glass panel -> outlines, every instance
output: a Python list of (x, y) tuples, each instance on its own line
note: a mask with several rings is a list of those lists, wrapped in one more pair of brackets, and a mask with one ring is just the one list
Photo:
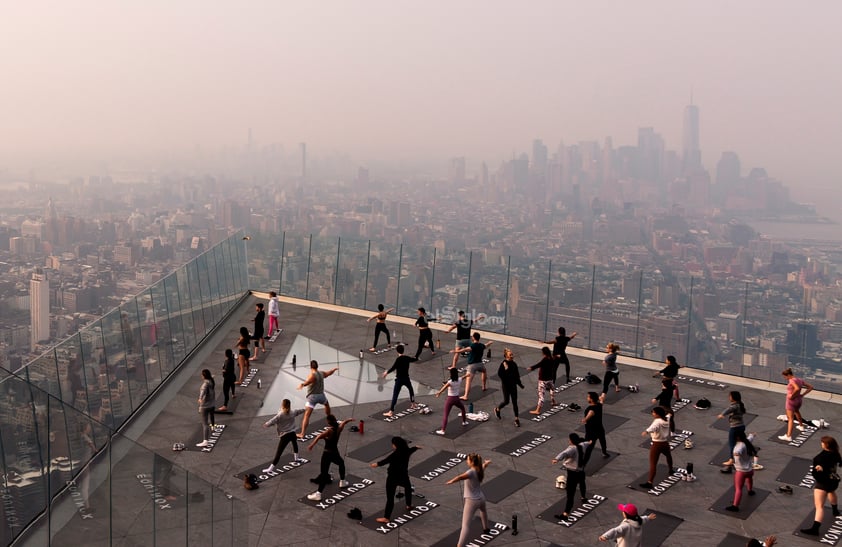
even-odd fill
[(131, 299), (121, 307), (121, 319), (124, 344), (127, 350), (127, 381), (133, 407), (136, 408), (148, 395), (147, 377), (142, 342), (140, 316), (140, 312), (137, 299)]
[(282, 252), (283, 238), (281, 234), (260, 233), (251, 235), (251, 239), (247, 242), (250, 268), (249, 288), (262, 291), (277, 290)]
[[(498, 250), (487, 249), (473, 252), (470, 287), (467, 315), (476, 320), (477, 328), (485, 331), (502, 333), (506, 327), (505, 306), (510, 292), (506, 282), (510, 280), (510, 259)], [(518, 274), (527, 277), (526, 294), (520, 293), (521, 309), (526, 304), (525, 300), (530, 300), (530, 325), (539, 321), (543, 330), (543, 322), (546, 315), (546, 267), (541, 272), (541, 265), (547, 263), (535, 262), (527, 268), (518, 268)], [(540, 339), (540, 330), (534, 338)]]
[(189, 265), (183, 267), (175, 271), (175, 276), (177, 281), (176, 290), (177, 299), (171, 302), (170, 313), (175, 309), (181, 318), (183, 331), (182, 332), (183, 339), (179, 339), (183, 348), (194, 347), (196, 340), (194, 325), (193, 308), (191, 296), (191, 288), (190, 277), (188, 273)]
[(328, 303), (334, 302), (338, 245), (339, 240), (335, 237), (313, 237), (309, 263), (309, 272), (307, 284), (307, 300)]
[(248, 240), (243, 237), (242, 231), (231, 238), (232, 246), (231, 245), (232, 262), (234, 278), (234, 295), (238, 296), (250, 288), (248, 274), (250, 266), (250, 257), (248, 254)]
[(186, 265), (185, 272), (188, 280), (187, 285), (190, 296), (189, 304), (193, 325), (194, 339), (187, 345), (192, 348), (203, 338), (206, 331), (204, 315), (204, 303), (202, 297), (201, 285), (199, 279), (199, 261), (195, 260)]
[(202, 304), (206, 323), (204, 334), (207, 334), (220, 318), (218, 306), (218, 291), (216, 275), (216, 268), (213, 262), (214, 256), (214, 252), (212, 248), (198, 258), (200, 287), (202, 298)]
[(301, 298), (306, 298), (307, 292), (307, 279), (310, 245), (310, 236), (305, 236), (286, 233), (283, 260), (281, 270), (281, 293), (286, 296)]
[[(692, 277), (665, 275), (659, 271), (652, 274), (644, 271), (644, 284), (642, 288), (644, 301), (643, 308), (639, 323), (638, 344), (638, 356), (661, 363), (669, 355), (674, 355), (680, 364), (688, 363), (688, 332), (690, 308), (702, 304), (704, 297), (699, 297), (705, 292)], [(702, 313), (711, 313), (714, 309), (708, 304), (708, 312), (704, 312), (701, 307), (692, 312), (704, 329), (704, 321)], [(651, 279), (651, 283), (647, 283), (646, 279)]]
[(113, 423), (115, 428), (122, 424), (131, 413), (133, 409), (130, 391), (127, 387), (128, 374), (127, 367), (127, 355), (123, 337), (123, 329), (121, 313), (120, 309), (115, 309), (101, 319), (105, 357), (105, 369), (107, 377), (110, 407), (105, 409), (105, 413), (110, 415), (111, 422), (106, 421), (106, 423)]
[(356, 308), (365, 308), (367, 305), (365, 296), (366, 274), (368, 263), (369, 242), (343, 238), (340, 245), (336, 302), (339, 305)]
[[(547, 326), (547, 293), (549, 270), (549, 262), (545, 260), (534, 260), (512, 256), (508, 272), (509, 288), (505, 301), (501, 300), (501, 307), (507, 302), (508, 307), (504, 320), (508, 334), (540, 340), (544, 337)], [(489, 323), (493, 323), (492, 316), (489, 311)]]
[[(367, 295), (368, 307), (375, 307), (382, 302), (386, 308), (396, 307), (399, 254), (399, 246), (393, 246), (380, 243), (372, 242), (369, 264)], [(413, 313), (413, 317), (417, 314)]]
[(27, 370), (28, 378), (34, 385), (56, 397), (61, 397), (60, 386), (58, 379), (55, 350), (51, 348), (27, 366)]
[(588, 347), (588, 326), (593, 276), (593, 266), (573, 261), (558, 260), (552, 262), (551, 273), (551, 283), (549, 293), (549, 308), (548, 325), (544, 340), (552, 340), (557, 334), (558, 327), (564, 327), (568, 335), (577, 332), (577, 337), (570, 342), (570, 347)]
[[(166, 324), (168, 331), (160, 334), (164, 335), (159, 337), (159, 343), (165, 344), (172, 352), (174, 366), (181, 362), (185, 355), (185, 348), (184, 344), (186, 327), (185, 326), (185, 315), (181, 306), (181, 302), (179, 296), (179, 285), (177, 272), (163, 279), (163, 285), (166, 308), (168, 311)], [(167, 376), (172, 370), (165, 370)]]
[(462, 250), (456, 251), (444, 248), (443, 244), (436, 248), (435, 261), (435, 268), (432, 282), (434, 287), (432, 308), (444, 321), (451, 322), (455, 320), (456, 314), (459, 310), (465, 310), (467, 299), (469, 263), (469, 252)]
[(433, 276), (433, 247), (416, 247), (404, 245), (401, 252), (401, 274), (399, 288), (397, 314), (410, 317), (416, 315), (417, 307), (425, 307), (430, 315), (437, 318), (441, 315), (441, 310), (434, 309), (431, 295)]
[(112, 524), (111, 539), (114, 545), (155, 545), (155, 530), (160, 515), (166, 511), (157, 508), (167, 503), (160, 495), (160, 491), (154, 475), (154, 458), (152, 453), (124, 438), (114, 438), (109, 450), (110, 478), (107, 484), (108, 492), (107, 498), (112, 507), (110, 518)]

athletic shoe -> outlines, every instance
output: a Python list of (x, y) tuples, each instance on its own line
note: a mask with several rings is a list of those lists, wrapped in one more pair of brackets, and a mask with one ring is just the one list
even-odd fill
[(322, 497), (322, 496), (321, 492), (317, 491), (307, 495), (307, 498), (312, 501), (321, 501)]
[(730, 505), (726, 507), (725, 506), (725, 510), (731, 512), (739, 512), (739, 507), (738, 507), (734, 505)]
[(443, 436), (445, 435), (445, 430), (440, 429), (435, 431), (435, 434)]
[(785, 435), (782, 435), (778, 436), (778, 438), (779, 440), (787, 442), (791, 442), (792, 440), (793, 439), (789, 436)]
[(500, 410), (498, 407), (494, 407), (494, 412), (499, 421), (501, 419), (502, 419)]
[(763, 470), (764, 468), (763, 464), (755, 463), (752, 465), (752, 469), (755, 470)]
[(349, 481), (345, 480), (340, 480), (339, 483), (339, 488), (344, 488), (348, 486), (349, 486)]
[(391, 417), (393, 416), (393, 412), (390, 410), (391, 411), (384, 412), (383, 415), (385, 417)]
[(306, 460), (304, 458), (298, 457), (294, 457), (292, 461), (292, 463), (304, 463)]
[(778, 492), (786, 494), (792, 494), (793, 490), (791, 486), (787, 485), (783, 485), (778, 487)]
[(640, 483), (639, 486), (641, 488), (646, 489), (650, 489), (654, 486), (653, 485), (651, 482), (645, 482), (647, 483)]
[(517, 417), (514, 421), (515, 428), (516, 427), (520, 427), (520, 422), (518, 418)]
[(753, 496), (757, 494), (756, 493), (754, 490), (749, 490), (748, 493), (749, 496)]
[(202, 442), (196, 444), (196, 447), (200, 447), (200, 448), (209, 446), (210, 444), (207, 440), (203, 440)]
[(270, 466), (269, 467), (262, 470), (263, 473), (270, 473), (274, 472), (276, 468), (275, 468), (274, 464), (270, 464)]
[(806, 427), (802, 425), (797, 425), (796, 428), (797, 430), (802, 431), (802, 432), (806, 430)]
[(462, 426), (465, 427), (463, 426), (467, 426), (469, 425), (469, 421), (466, 420), (462, 422)]

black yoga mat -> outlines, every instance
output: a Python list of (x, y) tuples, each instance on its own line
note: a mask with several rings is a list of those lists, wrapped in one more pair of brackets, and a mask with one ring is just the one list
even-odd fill
[[(512, 540), (507, 531), (509, 527), (504, 524), (490, 520), (487, 522), (492, 531), (489, 535), (490, 539), (486, 540), (479, 537), (484, 534), (480, 517), (477, 517), (471, 522), (467, 536), (466, 545), (484, 545), (493, 540), (503, 537), (503, 539), (498, 542), (502, 545)], [(438, 542), (434, 543), (431, 547), (451, 547), (457, 544), (462, 529), (456, 529)]]
[(226, 425), (217, 423), (215, 428), (211, 428), (209, 441), (211, 441), (211, 445), (207, 447), (198, 447), (197, 444), (203, 441), (203, 434), (201, 425), (197, 426), (197, 431), (190, 437), (190, 441), (185, 443), (184, 450), (189, 451), (203, 452), (207, 453), (211, 452), (219, 441), (226, 428)]
[(575, 516), (576, 520), (567, 520), (565, 524), (561, 524), (555, 515), (560, 515), (564, 510), (566, 502), (566, 492), (562, 489), (557, 490), (561, 498), (537, 515), (537, 518), (569, 528), (579, 522), (593, 512), (600, 506), (607, 503), (605, 496), (597, 496), (590, 494), (587, 502), (591, 509), (586, 509), (580, 497), (580, 493), (577, 487), (575, 502), (571, 511), (571, 516)]
[(488, 502), (493, 503), (498, 503), (520, 489), (524, 487), (536, 479), (536, 477), (515, 471), (511, 470), (507, 470), (495, 478), (483, 483), (482, 488)]
[(601, 450), (597, 441), (597, 445), (594, 449), (588, 462), (585, 467), (585, 469), (587, 476), (593, 476), (609, 463), (615, 460), (620, 454), (616, 452), (608, 451), (610, 457), (605, 458), (601, 452)]
[[(367, 493), (376, 482), (368, 479), (363, 479), (354, 475), (346, 474), (346, 479), (349, 483), (349, 486), (340, 489), (338, 474), (334, 466), (333, 473), (333, 481), (326, 485), (322, 493), (322, 499), (318, 501), (309, 500), (306, 494), (297, 499), (301, 503), (322, 510), (326, 510), (334, 507), (337, 502), (341, 500), (346, 500), (351, 496), (363, 491)], [(310, 484), (311, 489), (309, 493), (315, 492), (318, 487), (314, 484)]]
[(218, 409), (224, 401), (224, 396), (220, 395), (217, 399), (217, 409), (215, 410), (215, 414), (232, 415), (236, 410), (240, 402), (244, 397), (243, 393), (239, 393), (236, 398), (229, 396), (229, 402), (226, 408), (228, 409), (222, 411)]
[[(670, 475), (667, 466), (659, 463), (653, 483), (654, 487), (658, 487), (661, 482), (669, 478), (670, 480), (666, 490), (668, 490), (679, 485), (684, 481), (672, 479), (675, 478)], [(648, 471), (646, 471), (635, 479), (635, 480), (626, 486), (630, 489), (645, 493), (649, 493), (650, 489), (641, 487), (640, 484), (645, 483), (648, 479)], [(664, 495), (665, 492), (660, 492), (660, 495)], [(660, 461), (664, 461), (662, 457)]]
[[(717, 419), (712, 425), (713, 428), (722, 431), (727, 431), (730, 429), (729, 424), (727, 417), (725, 418)], [(743, 421), (746, 426), (752, 422), (758, 415), (751, 413), (745, 413), (743, 417)]]
[(719, 543), (717, 547), (745, 547), (751, 539), (750, 538), (732, 533), (729, 532), (723, 540)]
[(377, 532), (381, 535), (385, 535), (389, 533), (405, 526), (410, 526), (417, 520), (422, 519), (422, 522), (416, 526), (435, 525), (430, 523), (430, 519), (425, 517), (434, 509), (440, 506), (438, 503), (428, 501), (417, 503), (415, 498), (413, 498), (413, 510), (407, 510), (404, 502), (396, 502), (395, 507), (392, 513), (392, 523), (381, 523), (376, 521), (377, 518), (383, 517), (383, 511), (379, 510), (373, 514), (365, 517), (358, 523), (367, 528)]
[(622, 400), (631, 394), (627, 386), (622, 386), (620, 392), (615, 392), (612, 385), (611, 387), (610, 385), (603, 404), (613, 404), (618, 402)]
[(684, 520), (673, 515), (649, 509), (645, 509), (644, 515), (656, 514), (655, 518), (646, 522), (643, 527), (643, 545), (648, 546), (662, 546), (668, 537)]
[(728, 444), (729, 443), (725, 443), (715, 455), (710, 459), (708, 463), (712, 465), (721, 467), (724, 461), (731, 459), (732, 453)]
[(811, 474), (812, 461), (803, 458), (792, 457), (776, 479), (777, 481), (810, 489), (813, 485), (814, 481)]
[[(621, 426), (629, 420), (628, 418), (611, 414), (603, 413), (603, 426), (606, 432), (609, 433)], [(576, 430), (581, 432), (585, 431), (585, 425), (580, 425)]]
[(409, 475), (418, 478), (422, 478), (426, 480), (431, 480), (455, 468), (467, 469), (464, 464), (467, 454), (459, 454), (448, 451), (440, 451), (409, 469)]
[[(457, 412), (456, 415), (458, 419), (450, 419), (445, 430), (445, 435), (440, 435), (435, 432), (441, 424), (439, 422), (436, 430), (431, 431), (430, 434), (452, 440), (457, 438), (485, 422), (471, 420), (467, 420), (468, 425), (464, 426), (462, 425), (461, 414), (456, 408)], [(451, 412), (451, 416), (453, 416), (454, 412)]]
[(810, 535), (802, 533), (801, 529), (807, 528), (813, 525), (815, 513), (811, 508), (805, 517), (793, 534), (804, 539), (809, 539), (816, 542), (819, 542), (824, 545), (837, 545), (841, 535), (837, 533), (828, 533), (831, 526), (834, 523), (835, 519), (827, 506), (825, 506), (824, 516), (819, 531), (819, 535)]
[(724, 515), (740, 519), (745, 520), (753, 513), (768, 496), (770, 492), (767, 490), (755, 488), (755, 495), (749, 495), (747, 488), (744, 488), (743, 494), (738, 512), (733, 512), (727, 511), (724, 509), (732, 504), (735, 489), (732, 484), (725, 493), (719, 497), (708, 510)]
[(367, 462), (371, 462), (380, 458), (386, 455), (393, 450), (392, 445), (392, 439), (393, 435), (386, 435), (367, 443), (360, 447), (348, 453), (348, 456), (361, 461)]
[[(787, 426), (785, 423), (778, 431), (768, 439), (772, 441), (781, 444), (793, 447), (800, 447), (811, 442), (811, 437), (819, 430), (813, 426), (807, 425), (805, 432), (799, 431), (794, 425), (792, 433), (792, 442), (787, 442), (778, 438), (778, 437), (786, 434)], [(815, 443), (816, 446), (819, 443)]]
[(292, 454), (288, 453), (281, 456), (275, 472), (269, 473), (264, 473), (263, 470), (269, 467), (272, 461), (267, 461), (260, 465), (249, 468), (234, 475), (234, 478), (243, 479), (250, 474), (254, 474), (257, 478), (258, 483), (263, 482), (270, 479), (296, 470), (311, 462), (313, 460), (304, 458), (296, 462), (292, 462)]

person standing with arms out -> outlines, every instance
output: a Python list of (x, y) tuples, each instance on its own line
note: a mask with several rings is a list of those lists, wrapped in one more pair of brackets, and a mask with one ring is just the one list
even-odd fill
[[(561, 364), (565, 364), (566, 377), (566, 381), (570, 383), (570, 362), (566, 353), (566, 349), (570, 341), (577, 336), (577, 332), (572, 333), (570, 337), (566, 336), (566, 329), (563, 327), (558, 327), (558, 335), (554, 340), (544, 342), (547, 344), (553, 343), (552, 354), (557, 363), (556, 368)], [(553, 380), (555, 384), (557, 378), (554, 373)]]
[(235, 365), (233, 352), (230, 348), (225, 350), (225, 358), (222, 369), (224, 401), (223, 405), (218, 408), (219, 411), (228, 411), (229, 395), (229, 390), (232, 397), (236, 398), (235, 391), (236, 374), (234, 370)]
[(304, 409), (291, 410), (291, 403), (289, 399), (284, 399), (278, 413), (272, 418), (263, 424), (264, 429), (275, 424), (277, 433), (279, 437), (279, 441), (273, 461), (263, 472), (268, 473), (274, 472), (282, 454), (288, 444), (292, 445), (294, 457), (292, 462), (299, 462), (301, 459), (299, 455), (295, 423), (295, 418), (305, 412)]
[(269, 329), (266, 337), (267, 339), (271, 338), (275, 330), (280, 330), (279, 323), (279, 303), (276, 292), (272, 291), (269, 294), (268, 310), (269, 320)]
[(476, 511), (480, 511), (480, 517), (484, 534), (488, 534), (490, 531), (486, 506), (486, 497), (481, 487), (486, 467), (491, 464), (491, 460), (484, 460), (478, 453), (469, 453), (467, 459), (469, 470), (447, 481), (448, 485), (462, 481), (466, 481), (463, 495), (464, 501), (461, 529), (457, 547), (464, 547), (470, 528), (470, 524)]
[(456, 339), (454, 349), (454, 353), (451, 367), (456, 368), (460, 354), (466, 349), (470, 347), (471, 343), (471, 329), (474, 321), (467, 319), (465, 312), (460, 310), (456, 321), (450, 326), (446, 332), (451, 332), (456, 328)]
[(418, 446), (409, 447), (405, 439), (396, 435), (392, 440), (393, 451), (384, 459), (370, 464), (372, 468), (382, 467), (388, 465), (386, 485), (386, 494), (387, 500), (383, 517), (375, 518), (376, 522), (383, 523), (390, 522), (394, 504), (395, 494), (398, 486), (403, 487), (406, 497), (406, 511), (412, 510), (412, 487), (408, 472), (408, 465), (411, 455), (422, 447)]
[(822, 450), (812, 461), (812, 475), (815, 479), (814, 490), (815, 515), (813, 525), (806, 529), (801, 529), (802, 533), (810, 535), (819, 535), (819, 529), (824, 518), (824, 504), (826, 499), (830, 501), (833, 517), (839, 517), (838, 500), (836, 492), (840, 482), (840, 467), (842, 467), (842, 458), (838, 443), (834, 437), (824, 435), (821, 439)]
[(607, 531), (599, 536), (599, 541), (605, 542), (615, 538), (618, 547), (642, 547), (643, 543), (643, 524), (647, 521), (657, 518), (655, 512), (641, 517), (636, 506), (632, 504), (620, 504), (616, 507), (623, 513), (623, 520), (620, 525)]
[(349, 484), (345, 477), (346, 474), (344, 461), (339, 452), (338, 445), (339, 438), (346, 424), (353, 420), (347, 419), (339, 423), (334, 415), (328, 414), (327, 418), (328, 428), (317, 436), (308, 447), (308, 451), (312, 451), (320, 439), (325, 440), (320, 466), (320, 473), (316, 481), (319, 485), (317, 491), (306, 496), (310, 501), (320, 501), (322, 497), (322, 493), (326, 485), (331, 482), (329, 471), (331, 464), (337, 464), (340, 478), (339, 484), (339, 488), (346, 488)]
[(617, 363), (617, 356), (620, 346), (614, 343), (609, 343), (606, 347), (606, 355), (603, 360), (603, 364), (605, 368), (605, 375), (603, 381), (603, 388), (600, 402), (604, 402), (611, 382), (613, 379), (615, 386), (615, 392), (620, 392), (619, 379), (619, 369)]
[[(486, 348), (493, 344), (491, 340), (486, 344), (480, 342), (481, 335), (475, 331), (472, 336), (472, 342), (469, 347), (470, 352), (468, 356), (468, 371), (466, 375), (465, 390), (464, 396), (460, 398), (467, 401), (473, 375), (477, 373), (481, 373), (481, 379), (482, 391), (486, 391), (487, 387), (487, 371), (483, 361), (483, 358)], [(466, 350), (463, 348), (451, 350), (451, 353), (457, 354)]]
[(204, 368), (201, 372), (201, 376), (203, 380), (199, 393), (198, 402), (198, 410), (202, 420), (203, 441), (195, 445), (201, 448), (208, 446), (211, 431), (215, 426), (214, 410), (216, 397), (215, 394), (215, 382), (210, 371)]
[(552, 464), (557, 464), (560, 460), (567, 474), (566, 489), (566, 499), (564, 513), (553, 515), (554, 518), (560, 521), (568, 518), (573, 507), (576, 488), (579, 488), (583, 502), (587, 500), (584, 464), (584, 450), (592, 443), (581, 438), (576, 432), (569, 434), (569, 445), (552, 460)]
[(516, 427), (520, 427), (517, 390), (518, 387), (524, 390), (524, 386), (520, 378), (520, 372), (517, 364), (514, 360), (513, 351), (506, 347), (503, 352), (504, 358), (499, 367), (497, 374), (501, 382), (501, 388), (503, 396), (503, 400), (494, 410), (495, 414), (498, 419), (502, 419), (501, 413), (501, 409), (508, 405), (510, 400), (512, 405), (515, 418), (514, 423)]
[(535, 409), (529, 412), (536, 415), (541, 414), (544, 403), (545, 397), (545, 392), (549, 392), (551, 399), (551, 406), (556, 406), (555, 393), (555, 387), (552, 378), (553, 370), (556, 365), (549, 348), (545, 346), (541, 349), (543, 357), (540, 362), (528, 368), (529, 371), (539, 369), (537, 388), (538, 401)]
[(251, 335), (246, 327), (240, 327), (240, 337), (237, 342), (239, 374), (239, 378), (235, 385), (240, 385), (243, 381), (250, 367), (249, 366)]
[(654, 404), (657, 404), (665, 410), (670, 424), (670, 432), (674, 433), (675, 429), (674, 416), (674, 412), (672, 408), (672, 402), (674, 391), (674, 385), (669, 379), (665, 378), (662, 381), (662, 386), (661, 391), (650, 401)]
[(264, 325), (265, 319), (264, 305), (261, 303), (256, 303), (256, 314), (254, 320), (254, 330), (252, 334), (252, 338), (254, 341), (254, 354), (251, 358), (252, 361), (256, 360), (258, 355), (258, 350), (261, 349), (265, 353)]
[(675, 357), (671, 355), (668, 355), (665, 360), (666, 366), (653, 376), (654, 377), (662, 376), (667, 379), (674, 381), (678, 374), (679, 369), (681, 368), (677, 363), (677, 361)]
[(791, 442), (794, 420), (796, 417), (800, 425), (796, 427), (800, 431), (805, 431), (804, 421), (801, 415), (800, 410), (803, 402), (803, 398), (813, 390), (813, 386), (799, 378), (795, 377), (791, 368), (787, 368), (782, 373), (787, 382), (787, 394), (785, 407), (788, 424), (786, 434), (778, 437), (781, 441)]
[(311, 360), (310, 365), (310, 374), (305, 382), (300, 383), (297, 389), (300, 390), (306, 387), (307, 391), (304, 418), (303, 416), (301, 427), (301, 432), (297, 437), (302, 438), (305, 436), (311, 414), (318, 403), (324, 406), (326, 414), (329, 416), (331, 412), (329, 403), (324, 392), (324, 379), (336, 373), (340, 368), (336, 367), (324, 373), (318, 370), (318, 364), (316, 360)]
[(611, 457), (606, 448), (606, 435), (603, 422), (603, 405), (599, 401), (599, 395), (595, 392), (588, 392), (587, 397), (588, 406), (584, 412), (584, 416), (581, 422), (585, 427), (585, 440), (590, 441), (584, 456), (583, 467), (589, 460), (597, 440), (600, 442), (602, 453), (604, 458)]
[(461, 384), (457, 368), (449, 368), (450, 380), (446, 382), (436, 394), (437, 399), (447, 389), (447, 398), (445, 403), (444, 412), (441, 429), (434, 432), (439, 435), (445, 435), (450, 410), (455, 406), (461, 410), (462, 418), (462, 426), (467, 426), (469, 422), (467, 420), (465, 407), (460, 398)]
[(660, 407), (654, 407), (652, 410), (653, 422), (646, 430), (642, 432), (642, 436), (649, 435), (651, 440), (649, 455), (649, 467), (648, 482), (639, 484), (641, 488), (648, 489), (652, 488), (657, 469), (657, 464), (661, 454), (665, 455), (670, 474), (674, 473), (671, 451), (668, 440), (670, 436), (669, 426), (664, 409)]
[(373, 352), (376, 350), (379, 340), (380, 333), (383, 332), (386, 337), (388, 347), (391, 347), (391, 336), (386, 323), (386, 318), (390, 312), (394, 311), (394, 308), (384, 309), (384, 304), (378, 304), (378, 313), (368, 318), (367, 323), (376, 318), (374, 338), (374, 342), (372, 346), (368, 351)]
[(734, 479), (735, 492), (732, 504), (724, 509), (731, 512), (738, 512), (743, 490), (743, 486), (747, 485), (747, 491), (749, 496), (755, 495), (753, 488), (753, 460), (757, 453), (757, 451), (751, 442), (747, 437), (743, 428), (735, 434), (736, 442), (732, 452), (732, 459), (733, 465), (736, 471)]
[[(719, 419), (727, 417), (729, 422), (729, 434), (728, 436), (729, 450), (732, 455), (737, 441), (737, 436), (740, 432), (745, 433), (744, 416), (746, 409), (741, 399), (741, 393), (737, 391), (731, 391), (729, 394), (729, 407), (716, 417)], [(733, 457), (721, 464), (726, 467), (720, 471), (724, 473), (732, 473), (734, 462)]]
[(390, 373), (394, 371), (396, 376), (391, 403), (390, 410), (384, 413), (384, 416), (389, 417), (393, 416), (398, 396), (403, 386), (407, 387), (409, 393), (411, 404), (410, 408), (413, 409), (417, 408), (414, 397), (414, 390), (412, 386), (409, 374), (409, 369), (412, 362), (417, 361), (417, 359), (404, 355), (404, 346), (400, 343), (396, 349), (398, 356), (395, 360), (391, 368), (383, 373), (384, 380)]
[(432, 355), (435, 355), (435, 348), (430, 327), (426, 315), (426, 310), (422, 307), (417, 308), (418, 316), (414, 325), (419, 329), (418, 347), (415, 356), (417, 360), (420, 356), (425, 344), (428, 342)]

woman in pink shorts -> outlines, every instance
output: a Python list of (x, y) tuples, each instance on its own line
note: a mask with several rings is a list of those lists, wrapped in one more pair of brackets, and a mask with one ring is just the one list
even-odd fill
[(778, 437), (781, 441), (791, 442), (794, 422), (794, 417), (798, 419), (800, 425), (797, 427), (800, 432), (805, 430), (804, 422), (800, 410), (804, 397), (813, 390), (813, 386), (799, 378), (795, 377), (791, 368), (787, 368), (781, 373), (787, 381), (787, 394), (785, 407), (788, 424), (786, 434)]

